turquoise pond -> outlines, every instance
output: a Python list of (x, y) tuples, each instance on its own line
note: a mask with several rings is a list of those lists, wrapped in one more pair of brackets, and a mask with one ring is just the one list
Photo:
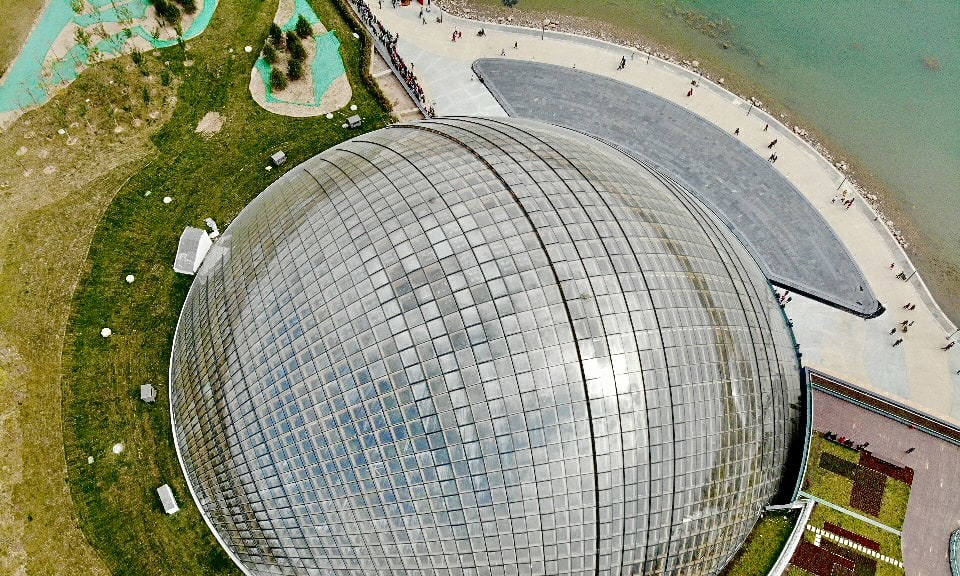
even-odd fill
[[(125, 2), (112, 0), (87, 0), (97, 11), (78, 15), (72, 9), (70, 0), (51, 0), (33, 31), (26, 41), (20, 54), (13, 63), (0, 87), (0, 112), (8, 112), (42, 104), (49, 99), (50, 87), (75, 80), (79, 69), (90, 63), (92, 50), (79, 44), (74, 46), (64, 55), (60, 55), (51, 65), (49, 71), (44, 71), (44, 60), (58, 36), (71, 22), (83, 27), (93, 26), (99, 23), (127, 23), (123, 31), (101, 40), (90, 48), (102, 54), (119, 54), (127, 41), (136, 35), (145, 39), (156, 49), (176, 45), (176, 40), (159, 40), (135, 21), (143, 18), (149, 5), (148, 0), (129, 0)], [(183, 35), (184, 40), (188, 40), (198, 35), (208, 26), (217, 6), (217, 0), (207, 0)]]

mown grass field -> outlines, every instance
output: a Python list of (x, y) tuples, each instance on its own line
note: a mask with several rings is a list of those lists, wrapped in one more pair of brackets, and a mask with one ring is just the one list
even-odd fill
[[(176, 318), (191, 279), (174, 275), (171, 265), (179, 234), (186, 225), (203, 226), (203, 217), (213, 217), (223, 229), (248, 201), (279, 175), (264, 170), (268, 155), (282, 147), (290, 158), (285, 169), (356, 133), (339, 128), (343, 119), (291, 119), (268, 114), (253, 103), (246, 88), (256, 53), (244, 54), (243, 45), (261, 45), (277, 1), (221, 0), (209, 29), (191, 41), (186, 55), (177, 47), (145, 55), (146, 76), (127, 57), (93, 67), (44, 107), (25, 115), (0, 138), (0, 464), (0, 573), (63, 574), (237, 574), (205, 526), (188, 493), (173, 448), (166, 405), (167, 360)], [(365, 130), (389, 123), (389, 116), (361, 83), (359, 45), (330, 3), (311, 2), (326, 26), (339, 32), (344, 60)], [(183, 511), (170, 518), (163, 513), (154, 489), (164, 482), (171, 484)], [(193, 132), (201, 117), (212, 110), (226, 117), (222, 131), (207, 138)], [(157, 405), (146, 406), (137, 399), (138, 386), (149, 381), (161, 390)], [(115, 331), (108, 341), (98, 335), (104, 325)], [(126, 447), (118, 456), (110, 448), (119, 441)], [(122, 280), (130, 272), (138, 278), (131, 286)], [(167, 206), (160, 199), (167, 194), (175, 199)]]

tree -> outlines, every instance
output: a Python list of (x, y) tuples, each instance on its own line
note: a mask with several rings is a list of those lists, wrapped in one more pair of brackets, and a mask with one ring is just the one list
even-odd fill
[(303, 15), (300, 15), (296, 24), (295, 29), (297, 35), (301, 38), (306, 38), (312, 36), (313, 31), (311, 26), (307, 20), (305, 19)]
[(273, 69), (271, 76), (271, 85), (275, 91), (281, 91), (286, 88), (288, 83), (285, 74), (281, 70), (277, 69)]
[(286, 38), (287, 50), (290, 54), (291, 58), (295, 60), (304, 60), (306, 57), (306, 51), (299, 37), (292, 31), (288, 31), (286, 34)]
[(159, 18), (171, 26), (180, 22), (181, 14), (180, 9), (174, 4), (168, 0), (152, 0), (154, 7)]
[(197, 9), (196, 5), (195, 0), (175, 0), (183, 7), (183, 11), (188, 14), (194, 14)]
[(303, 68), (302, 61), (294, 59), (290, 59), (288, 63), (288, 69), (287, 74), (290, 80), (299, 80), (303, 75)]
[(271, 23), (269, 30), (269, 36), (275, 47), (282, 49), (283, 47), (283, 33), (280, 27), (275, 23)]
[(272, 64), (276, 63), (278, 58), (277, 53), (273, 46), (269, 43), (265, 43), (263, 50), (263, 56), (266, 61)]

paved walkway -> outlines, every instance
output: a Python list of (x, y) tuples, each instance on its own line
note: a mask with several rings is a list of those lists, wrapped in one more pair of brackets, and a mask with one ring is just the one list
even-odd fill
[(880, 308), (856, 262), (823, 218), (804, 196), (767, 161), (767, 156), (761, 156), (733, 135), (680, 105), (629, 84), (578, 69), (535, 62), (498, 58), (477, 60), (472, 67), (508, 114), (557, 124), (611, 141), (647, 161), (677, 180), (707, 205), (734, 233), (756, 259), (767, 278), (778, 285), (819, 299), (865, 317), (876, 315)]
[[(771, 117), (753, 108), (748, 116), (749, 104), (718, 86), (702, 80), (692, 97), (685, 96), (695, 75), (681, 68), (637, 55), (631, 60), (632, 51), (596, 40), (547, 32), (541, 41), (540, 31), (465, 21), (445, 15), (443, 24), (434, 23), (435, 10), (426, 16), (429, 24), (421, 24), (418, 4), (394, 9), (386, 1), (382, 10), (375, 3), (370, 7), (388, 30), (400, 34), (397, 51), (413, 66), (429, 100), (440, 115), (506, 115), (470, 69), (476, 58), (499, 58), (502, 51), (510, 58), (568, 66), (613, 77), (683, 105), (728, 133), (739, 127), (742, 142), (767, 158), (767, 143), (778, 138), (776, 169), (801, 191), (814, 208), (820, 212), (856, 260), (879, 301), (892, 310), (868, 321), (802, 296), (795, 296), (785, 309), (794, 322), (795, 336), (801, 348), (804, 364), (877, 391), (951, 422), (960, 422), (960, 345), (948, 352), (941, 351), (946, 336), (956, 329), (936, 307), (917, 274), (905, 283), (894, 276), (901, 270), (911, 273), (914, 269), (884, 226), (860, 198), (849, 211), (830, 202), (844, 178), (812, 148)], [(903, 319), (916, 321), (907, 334), (889, 335), (889, 331)], [(624, 70), (615, 70), (623, 55), (629, 60)], [(909, 301), (917, 306), (911, 313), (899, 307)], [(457, 42), (450, 41), (455, 28), (464, 34)], [(897, 337), (905, 338), (901, 346), (891, 347)], [(475, 35), (482, 25), (487, 33), (483, 38)]]
[[(960, 526), (960, 447), (828, 394), (816, 391), (813, 396), (814, 428), (820, 431), (829, 431), (852, 439), (856, 442), (870, 442), (869, 450), (878, 457), (896, 464), (911, 466), (915, 472), (901, 539), (904, 566), (909, 576), (943, 576), (948, 573), (947, 554), (950, 533)], [(905, 453), (909, 448), (915, 448), (910, 454)]]

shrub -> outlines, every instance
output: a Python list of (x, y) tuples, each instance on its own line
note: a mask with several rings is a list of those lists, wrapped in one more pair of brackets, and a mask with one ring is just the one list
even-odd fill
[(194, 14), (197, 9), (196, 5), (195, 0), (176, 0), (182, 7), (184, 12), (187, 14)]
[(168, 24), (175, 25), (179, 23), (181, 17), (181, 13), (179, 8), (169, 0), (152, 0), (152, 2), (159, 18)]
[(303, 75), (303, 68), (302, 61), (294, 59), (290, 59), (288, 63), (288, 69), (287, 74), (290, 80), (299, 80)]
[(286, 75), (282, 71), (278, 69), (273, 69), (271, 76), (271, 85), (275, 91), (281, 91), (286, 88), (288, 83)]
[(295, 29), (296, 34), (301, 38), (306, 38), (312, 35), (313, 31), (311, 26), (307, 20), (306, 20), (302, 14), (298, 18)]
[(503, 0), (503, 5), (508, 7), (512, 7), (516, 5), (517, 4), (519, 0)]
[(269, 30), (269, 36), (274, 45), (278, 48), (283, 48), (283, 33), (280, 27), (275, 23), (271, 23)]
[(172, 76), (169, 70), (163, 69), (160, 74), (160, 78), (162, 86), (169, 86), (172, 81)]
[(277, 53), (273, 46), (269, 43), (265, 43), (262, 53), (265, 60), (272, 64), (277, 63)]
[(287, 50), (292, 58), (295, 60), (304, 60), (306, 57), (306, 51), (299, 37), (292, 31), (288, 31), (286, 34), (286, 38)]

